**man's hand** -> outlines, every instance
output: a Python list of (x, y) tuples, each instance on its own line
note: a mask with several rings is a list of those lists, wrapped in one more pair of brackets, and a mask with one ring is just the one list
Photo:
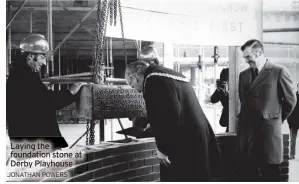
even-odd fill
[(77, 82), (79, 83), (75, 83), (70, 87), (69, 91), (74, 95), (77, 94), (80, 89), (83, 85), (88, 84), (84, 82)]
[(147, 125), (143, 130), (143, 131), (147, 131), (151, 129), (151, 127), (149, 123)]
[(206, 97), (204, 101), (206, 103), (211, 103), (211, 95), (210, 95), (206, 96)]
[(160, 163), (166, 166), (168, 166), (170, 163), (171, 165), (171, 163), (168, 158), (168, 156), (164, 154), (158, 150), (157, 150), (155, 154), (155, 156), (159, 159)]

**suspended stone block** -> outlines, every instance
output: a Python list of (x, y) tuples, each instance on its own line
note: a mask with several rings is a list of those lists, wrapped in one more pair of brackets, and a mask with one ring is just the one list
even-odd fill
[(111, 85), (89, 84), (82, 87), (78, 95), (77, 102), (77, 117), (81, 120), (94, 120), (102, 118), (106, 119), (123, 118), (130, 118), (138, 116), (143, 116), (146, 114), (145, 103), (142, 94), (137, 92), (136, 90), (127, 85), (119, 85), (121, 86)]

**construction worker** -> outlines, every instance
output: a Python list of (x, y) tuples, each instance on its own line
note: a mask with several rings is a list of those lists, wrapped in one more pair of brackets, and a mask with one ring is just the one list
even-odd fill
[(69, 146), (62, 136), (56, 119), (56, 110), (60, 109), (74, 102), (76, 94), (84, 83), (75, 83), (69, 90), (53, 91), (48, 89), (41, 81), (39, 73), (43, 65), (46, 65), (47, 55), (49, 51), (49, 45), (44, 36), (39, 34), (32, 34), (21, 41), (20, 46), (21, 52), (22, 50), (23, 59), (14, 62), (12, 72), (7, 80), (7, 112), (8, 134), (12, 145), (24, 141), (28, 143), (32, 141), (36, 143), (36, 141), (43, 141), (49, 143), (51, 150), (56, 150)]

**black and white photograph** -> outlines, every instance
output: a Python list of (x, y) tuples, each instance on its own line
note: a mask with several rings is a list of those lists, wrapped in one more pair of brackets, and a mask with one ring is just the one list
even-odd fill
[(3, 136), (0, 140), (6, 145), (2, 157), (6, 164), (0, 180), (13, 182), (299, 182), (299, 98), (299, 0), (6, 0), (1, 7), (6, 7), (5, 16), (6, 31), (2, 33), (3, 69), (3, 99)]

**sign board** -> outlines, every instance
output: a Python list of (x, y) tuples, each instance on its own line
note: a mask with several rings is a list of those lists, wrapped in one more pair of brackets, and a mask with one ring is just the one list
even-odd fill
[[(236, 46), (241, 45), (250, 39), (261, 39), (262, 31), (261, 27), (262, 13), (261, 0), (240, 0), (236, 1), (230, 0), (211, 0), (207, 1), (193, 0), (176, 1), (166, 0), (125, 0), (122, 5), (125, 38), (129, 39), (153, 41), (158, 42), (167, 42), (185, 44), (208, 45), (224, 45), (222, 46), (232, 45)], [(119, 23), (116, 27), (107, 25), (107, 36), (122, 38)]]

